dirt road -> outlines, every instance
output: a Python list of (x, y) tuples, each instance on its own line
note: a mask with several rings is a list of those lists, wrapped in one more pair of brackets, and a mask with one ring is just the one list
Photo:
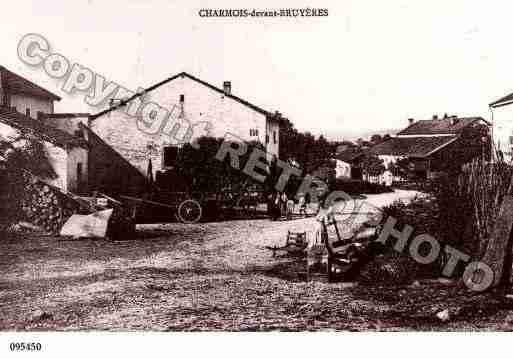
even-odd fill
[[(306, 283), (304, 262), (297, 258), (274, 258), (264, 246), (282, 244), (288, 229), (312, 231), (315, 224), (314, 217), (289, 221), (248, 220), (188, 225), (174, 224), (140, 226), (138, 240), (114, 242), (103, 240), (89, 240), (65, 241), (56, 237), (27, 236), (0, 240), (0, 330), (78, 330), (91, 329), (106, 330), (129, 329), (170, 330), (355, 330), (506, 329), (513, 328), (513, 315), (508, 301), (486, 295), (470, 296), (466, 290), (455, 284), (421, 283), (414, 286), (358, 285), (350, 283), (327, 283), (324, 275), (320, 273)], [(411, 198), (413, 193), (401, 191), (393, 195), (369, 196), (365, 209), (389, 203), (398, 197)], [(442, 323), (434, 314), (445, 308), (451, 309), (451, 320)]]

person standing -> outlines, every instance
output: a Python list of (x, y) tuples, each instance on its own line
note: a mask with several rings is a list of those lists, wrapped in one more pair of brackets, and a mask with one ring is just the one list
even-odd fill
[(281, 215), (282, 217), (287, 215), (287, 204), (288, 198), (285, 192), (283, 192), (280, 197), (280, 201)]
[(272, 219), (275, 221), (279, 218), (280, 214), (280, 206), (279, 208), (280, 197), (279, 193), (274, 193), (272, 196)]
[(299, 210), (299, 214), (302, 215), (306, 216), (306, 201), (305, 196), (301, 193), (299, 196), (299, 202), (298, 200)]

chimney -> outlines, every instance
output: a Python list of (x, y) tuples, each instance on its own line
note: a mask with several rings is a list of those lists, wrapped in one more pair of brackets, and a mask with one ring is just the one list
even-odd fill
[(409, 118), (408, 121), (409, 125), (411, 125), (415, 122), (414, 118)]
[(444, 117), (442, 118), (447, 119), (449, 118), (449, 117), (447, 113), (444, 113)]
[(438, 120), (438, 115), (434, 114), (432, 117), (433, 120)]
[(231, 82), (229, 81), (224, 81), (223, 84), (223, 90), (225, 94), (230, 95), (231, 93)]

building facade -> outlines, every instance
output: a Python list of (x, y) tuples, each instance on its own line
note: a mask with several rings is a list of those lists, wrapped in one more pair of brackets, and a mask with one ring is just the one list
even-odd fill
[[(225, 82), (222, 88), (217, 87), (186, 73), (180, 73), (127, 99), (111, 99), (111, 108), (98, 114), (91, 116), (89, 123), (90, 128), (106, 146), (109, 146), (143, 175), (147, 175), (150, 161), (154, 179), (158, 171), (173, 167), (177, 148), (197, 137), (206, 136), (224, 138), (228, 133), (230, 138), (248, 142), (259, 142), (265, 145), (266, 150), (269, 154), (279, 156), (279, 116), (278, 116), (232, 94), (231, 83)], [(150, 102), (164, 108), (153, 113), (154, 123), (144, 123), (140, 109), (133, 117), (131, 106), (138, 103), (141, 109), (145, 104)], [(104, 167), (105, 163), (95, 168), (92, 159), (90, 177), (103, 177), (112, 170)], [(193, 128), (192, 137), (188, 137), (187, 130)], [(167, 116), (162, 120), (160, 110)], [(151, 112), (148, 118), (152, 118)]]
[(0, 106), (10, 108), (17, 112), (24, 114), (33, 119), (38, 119), (38, 113), (54, 113), (54, 102), (62, 100), (60, 97), (26, 79), (12, 72), (0, 65)]
[(42, 143), (46, 156), (55, 176), (40, 179), (49, 184), (59, 188), (64, 191), (78, 193), (86, 191), (87, 187), (88, 147), (86, 140), (82, 138), (73, 136), (64, 131), (44, 125), (40, 122), (20, 113), (13, 111), (12, 108), (0, 107), (0, 140), (8, 142), (14, 146), (22, 148), (25, 144), (25, 138), (33, 138)]
[(369, 152), (384, 160), (385, 166), (389, 168), (400, 159), (406, 159), (409, 163), (409, 173), (414, 177), (420, 179), (434, 178), (443, 173), (459, 170), (463, 164), (467, 163), (478, 156), (488, 161), (491, 155), (490, 124), (481, 117), (468, 117), (462, 118), (455, 116), (444, 116), (439, 118), (435, 115), (431, 120), (425, 120), (415, 121), (410, 118), (408, 127), (401, 131), (395, 136), (371, 148)]
[(54, 115), (54, 102), (61, 100), (58, 96), (30, 81), (0, 66), (0, 138), (4, 141), (9, 141), (16, 145), (23, 146), (22, 140), (16, 140), (28, 134), (42, 143), (47, 158), (56, 176), (52, 178), (41, 178), (46, 182), (59, 188), (64, 191), (77, 192), (87, 192), (88, 172), (88, 148), (86, 139), (80, 136), (76, 136), (73, 132), (64, 130), (55, 125), (45, 123), (41, 118)]
[(513, 93), (493, 102), (489, 106), (492, 113), (492, 121), (493, 129), (492, 129), (494, 148), (494, 154), (495, 154), (510, 163), (513, 159)]

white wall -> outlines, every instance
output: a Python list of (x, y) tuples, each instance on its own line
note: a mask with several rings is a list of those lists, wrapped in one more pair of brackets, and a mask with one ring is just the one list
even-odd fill
[(495, 146), (503, 152), (505, 160), (511, 161), (512, 157), (512, 143), (509, 137), (513, 136), (513, 104), (493, 109), (493, 135)]
[(336, 178), (351, 178), (351, 166), (349, 163), (336, 159), (336, 165), (335, 170), (336, 174)]
[[(241, 138), (246, 141), (259, 141), (265, 144), (266, 126), (266, 116), (222, 94), (186, 77), (182, 77), (174, 80), (160, 87), (148, 94), (148, 98), (162, 106), (168, 109), (172, 109), (174, 105), (179, 105), (180, 95), (185, 95), (184, 108), (185, 118), (193, 123), (204, 121), (208, 121), (213, 125), (212, 134), (215, 137), (222, 137), (228, 132), (233, 134)], [(258, 130), (258, 136), (250, 136), (250, 129)]]
[(28, 107), (30, 110), (30, 115), (33, 119), (37, 119), (37, 115), (38, 111), (46, 113), (53, 113), (54, 111), (53, 100), (47, 100), (20, 94), (11, 94), (11, 106), (14, 106), (18, 112), (25, 114)]
[[(42, 180), (63, 190), (68, 190), (68, 178), (67, 169), (68, 171), (67, 160), (68, 156), (65, 150), (46, 141), (43, 141), (44, 148), (48, 156), (49, 161), (53, 169), (57, 175), (57, 178), (53, 179), (46, 178), (42, 178)], [(0, 138), (12, 140), (16, 138), (19, 134), (18, 130), (4, 123), (0, 122)], [(12, 143), (16, 146), (23, 146), (23, 141)]]
[[(279, 124), (277, 121), (267, 120), (267, 133), (269, 137), (269, 141), (266, 145), (266, 148), (267, 152), (277, 156), (279, 155)], [(276, 134), (276, 143), (274, 140), (274, 134)], [(265, 144), (265, 142), (262, 142), (263, 143)], [(265, 137), (264, 140), (265, 141)]]
[[(77, 193), (81, 193), (87, 191), (88, 175), (88, 150), (80, 147), (75, 147), (68, 150), (67, 157), (67, 187), (68, 191)], [(82, 166), (82, 177), (80, 181), (77, 176), (77, 170), (79, 162)]]
[[(79, 124), (88, 125), (88, 116), (81, 117), (61, 118), (45, 118), (43, 121), (45, 125), (52, 127), (57, 128), (70, 134), (75, 136), (76, 131), (80, 130)], [(86, 137), (87, 132), (83, 133)]]
[(405, 158), (405, 156), (384, 155), (383, 155), (378, 155), (378, 158), (382, 159), (387, 170), (389, 168), (390, 164), (395, 163), (396, 163), (398, 159)]
[[(152, 101), (169, 110), (180, 104), (180, 94), (186, 95), (183, 108), (185, 117), (192, 124), (202, 121), (207, 121), (212, 124), (211, 137), (224, 137), (227, 131), (246, 141), (253, 141), (257, 140), (265, 144), (266, 130), (274, 129), (273, 125), (266, 125), (266, 116), (222, 94), (186, 77), (174, 80), (152, 91), (146, 95), (145, 101)], [(138, 168), (141, 173), (146, 174), (148, 163), (148, 158), (151, 158), (154, 172), (161, 169), (162, 157), (161, 148), (165, 145), (179, 144), (184, 132), (179, 133), (178, 140), (165, 135), (161, 131), (153, 135), (139, 130), (136, 119), (127, 115), (121, 110), (111, 112), (92, 121), (91, 126), (92, 130), (133, 165)], [(270, 137), (271, 149), (278, 153), (278, 143), (274, 146), (271, 132)], [(250, 129), (258, 129), (258, 136), (250, 136)], [(177, 115), (180, 113), (178, 106), (173, 113)], [(173, 119), (169, 119), (169, 124), (174, 124)]]
[(57, 175), (56, 179), (43, 179), (44, 181), (61, 189), (64, 191), (69, 191), (68, 180), (68, 169), (67, 160), (68, 156), (66, 150), (45, 141), (44, 144), (45, 149), (48, 155), (49, 161)]
[(19, 131), (18, 131), (10, 126), (1, 122), (0, 123), (0, 139), (5, 140), (9, 140), (14, 139), (19, 135)]

